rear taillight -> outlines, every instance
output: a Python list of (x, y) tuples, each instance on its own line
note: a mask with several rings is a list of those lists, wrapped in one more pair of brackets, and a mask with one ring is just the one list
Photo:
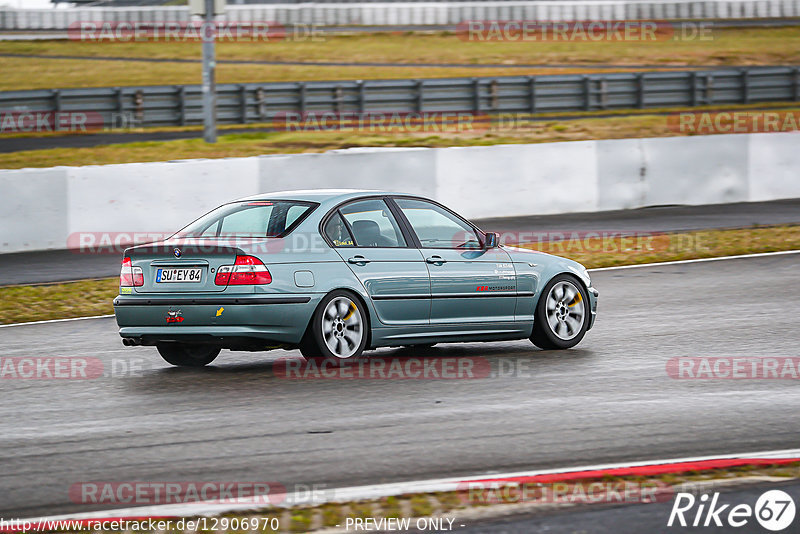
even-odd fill
[(144, 285), (143, 271), (141, 267), (136, 267), (132, 266), (131, 259), (128, 257), (124, 257), (122, 261), (120, 277), (120, 287), (139, 287)]
[(272, 280), (271, 275), (266, 266), (258, 258), (251, 256), (237, 256), (234, 265), (224, 265), (219, 267), (215, 276), (215, 284), (220, 286), (235, 285), (256, 285), (269, 284)]

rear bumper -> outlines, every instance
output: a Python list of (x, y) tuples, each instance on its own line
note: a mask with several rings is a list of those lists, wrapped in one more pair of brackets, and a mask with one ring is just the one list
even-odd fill
[(127, 306), (141, 306), (164, 305), (169, 306), (192, 305), (206, 305), (210, 306), (221, 305), (251, 305), (274, 304), (299, 304), (308, 303), (312, 298), (308, 296), (248, 297), (249, 296), (233, 297), (150, 297), (138, 296), (134, 297), (124, 296), (119, 296), (114, 299), (113, 304), (115, 308)]
[(122, 295), (115, 298), (113, 302), (120, 335), (130, 344), (152, 345), (166, 341), (180, 341), (218, 344), (226, 348), (262, 348), (266, 346), (280, 344), (296, 345), (300, 341), (321, 295), (315, 294), (301, 294), (269, 295), (259, 294), (222, 297), (218, 295), (199, 296), (132, 296)]

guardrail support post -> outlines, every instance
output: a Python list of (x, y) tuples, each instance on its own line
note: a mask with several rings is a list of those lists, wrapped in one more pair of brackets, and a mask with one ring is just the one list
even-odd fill
[(247, 109), (247, 88), (245, 84), (241, 84), (239, 89), (240, 91), (239, 95), (240, 109), (240, 120), (242, 124), (247, 124), (248, 120)]
[(135, 94), (134, 100), (135, 108), (135, 116), (136, 122), (143, 126), (144, 111), (144, 107), (143, 103), (144, 97), (142, 90), (137, 90)]
[(365, 83), (362, 79), (357, 82), (358, 86), (358, 109), (360, 114), (363, 114), (365, 112), (366, 104), (366, 88)]
[(747, 69), (742, 69), (741, 73), (742, 83), (742, 104), (749, 104), (749, 76), (748, 78), (749, 73)]
[(599, 102), (600, 108), (604, 110), (607, 109), (608, 103), (607, 86), (607, 82), (604, 78), (598, 81), (600, 94), (599, 95)]
[(472, 78), (473, 86), (473, 107), (475, 112), (480, 112), (480, 80), (476, 78)]
[(335, 100), (334, 105), (334, 111), (337, 113), (341, 113), (343, 110), (343, 91), (341, 85), (336, 85), (334, 91), (334, 96)]
[(305, 113), (306, 105), (306, 85), (304, 82), (300, 82), (298, 92), (298, 109), (301, 115)]
[(496, 111), (498, 107), (498, 83), (496, 79), (492, 79), (489, 86), (490, 90), (490, 108), (492, 111)]
[(590, 78), (587, 76), (583, 76), (583, 83), (584, 105), (584, 111), (591, 111), (591, 97)]
[(645, 77), (644, 73), (639, 73), (637, 76), (637, 107), (641, 109), (645, 107), (645, 90), (646, 92), (645, 83)]
[(56, 117), (53, 122), (54, 122), (54, 130), (59, 130), (60, 122), (57, 117), (61, 110), (61, 93), (59, 89), (53, 89), (52, 92), (53, 102), (53, 106), (55, 113)]
[(416, 80), (416, 99), (415, 106), (417, 112), (423, 112), (424, 106), (424, 99), (423, 80)]
[(128, 122), (124, 116), (124, 107), (123, 90), (119, 87), (113, 87), (114, 95), (115, 111), (111, 113), (111, 120), (103, 129), (107, 131), (116, 129), (118, 124), (123, 128)]
[(185, 126), (187, 121), (186, 114), (186, 91), (185, 86), (180, 86), (177, 88), (178, 108), (178, 116), (180, 126)]
[(263, 122), (266, 120), (266, 105), (265, 92), (263, 88), (258, 88), (256, 91), (256, 100), (258, 116), (260, 121)]
[(530, 113), (535, 115), (536, 111), (536, 78), (533, 76), (529, 76), (528, 79), (529, 89), (529, 93)]
[(59, 89), (52, 90), (53, 103), (54, 111), (57, 113), (61, 111), (61, 94)]
[(121, 117), (124, 111), (124, 106), (123, 93), (122, 88), (118, 87), (114, 88), (115, 93), (116, 109), (118, 113)]
[(707, 104), (713, 104), (713, 75), (709, 73), (706, 76), (705, 92), (705, 96), (704, 103)]
[(794, 91), (793, 92), (795, 101), (800, 101), (800, 67), (796, 67), (794, 70), (793, 83), (793, 87)]
[(690, 102), (693, 107), (698, 105), (698, 77), (696, 72), (690, 72), (690, 90), (691, 100)]

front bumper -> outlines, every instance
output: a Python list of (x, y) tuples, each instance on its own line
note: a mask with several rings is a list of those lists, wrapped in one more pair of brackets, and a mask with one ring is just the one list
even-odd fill
[(587, 289), (589, 295), (590, 305), (590, 320), (589, 325), (587, 331), (591, 329), (594, 325), (597, 313), (597, 306), (599, 291), (590, 285)]
[(321, 295), (314, 294), (246, 295), (235, 296), (205, 295), (182, 295), (178, 296), (160, 295), (119, 295), (113, 302), (120, 335), (130, 345), (154, 345), (159, 342), (170, 341), (180, 341), (218, 344), (225, 348), (261, 347), (278, 344), (296, 345), (300, 341)]

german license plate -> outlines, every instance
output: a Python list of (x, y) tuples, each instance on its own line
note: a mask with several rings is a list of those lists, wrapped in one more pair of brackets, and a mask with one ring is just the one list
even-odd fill
[(157, 268), (156, 283), (187, 283), (200, 282), (202, 269), (198, 267), (196, 268)]

